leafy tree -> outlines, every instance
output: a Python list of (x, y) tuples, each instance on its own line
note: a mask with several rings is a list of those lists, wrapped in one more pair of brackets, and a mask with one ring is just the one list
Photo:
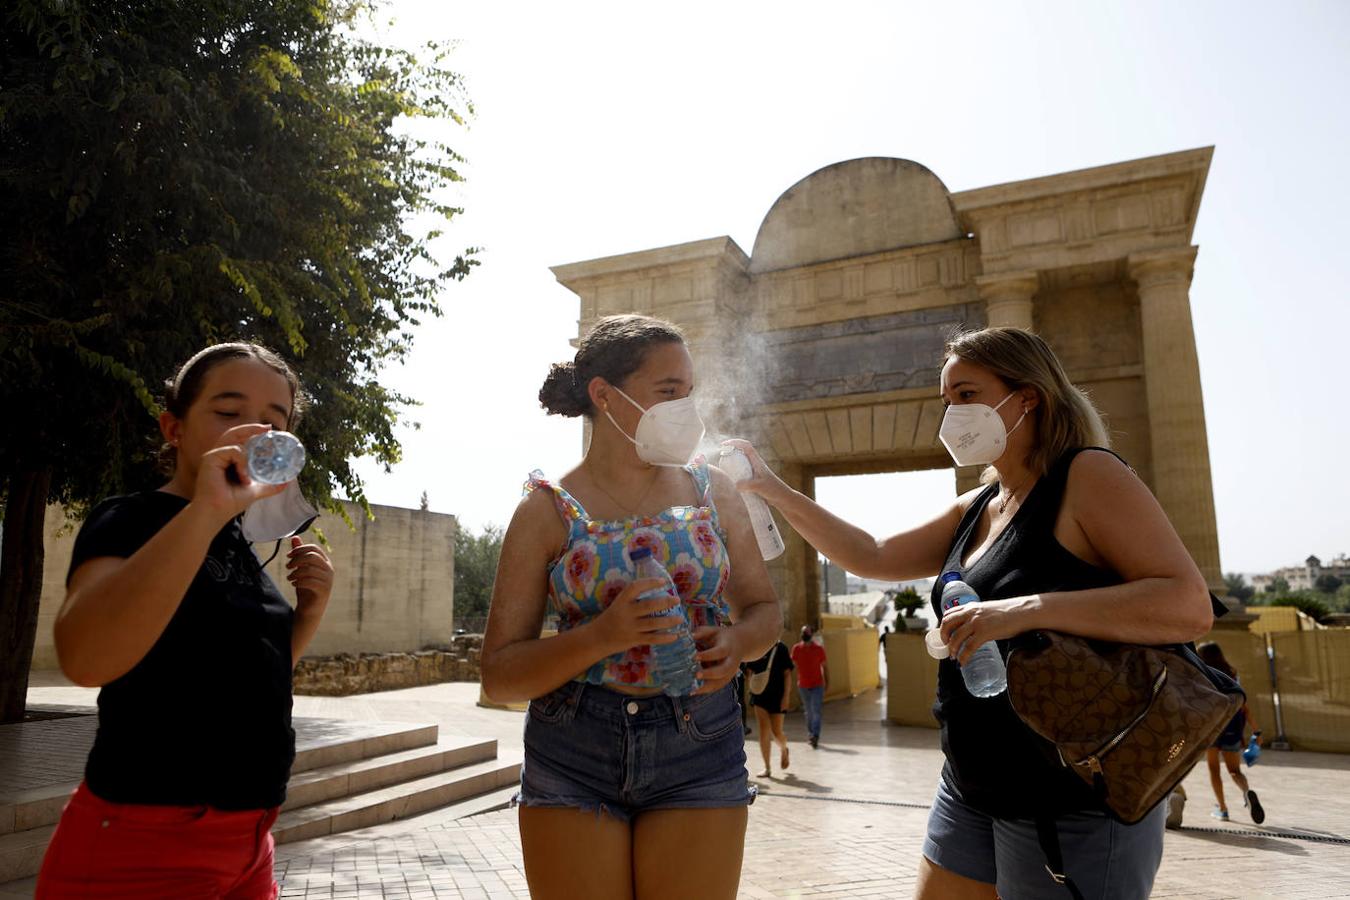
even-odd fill
[(487, 617), (504, 531), (500, 526), (488, 524), (480, 535), (463, 528), (457, 528), (455, 535), (454, 584), (454, 611), (456, 620)]
[(1276, 576), (1266, 585), (1265, 592), (1268, 594), (1283, 594), (1290, 592), (1290, 586), (1286, 578)]
[(1245, 576), (1240, 573), (1228, 573), (1223, 576), (1228, 589), (1228, 594), (1240, 602), (1246, 603), (1255, 593), (1255, 589), (1246, 582)]
[(1316, 590), (1325, 594), (1335, 594), (1341, 587), (1343, 583), (1340, 577), (1330, 574), (1323, 574), (1316, 579), (1315, 586)]
[(10, 427), (0, 432), (0, 492), (5, 526), (0, 551), (0, 722), (22, 716), (42, 578), (44, 510), (50, 501), (64, 504), (78, 514), (99, 497), (154, 485), (156, 385), (190, 354), (208, 343), (245, 338), (273, 346), (295, 363), (314, 403), (299, 431), (311, 458), (301, 482), (311, 498), (335, 511), (334, 493), (365, 502), (352, 459), (370, 455), (388, 467), (401, 457), (393, 429), (411, 400), (380, 384), (379, 369), (406, 356), (419, 318), (440, 314), (437, 299), (447, 282), (464, 277), (475, 262), (469, 250), (442, 266), (430, 253), (436, 227), (460, 212), (443, 201), (460, 159), (441, 141), (401, 124), (414, 116), (458, 124), (470, 110), (457, 75), (445, 69), (445, 53), (433, 46), (416, 55), (357, 37), (353, 27), (369, 10), (366, 0), (145, 0), (135, 3), (11, 0), (0, 14), (0, 302), (0, 386)]

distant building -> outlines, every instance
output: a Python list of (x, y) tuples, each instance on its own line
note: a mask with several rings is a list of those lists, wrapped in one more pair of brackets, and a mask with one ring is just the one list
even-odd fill
[(1324, 564), (1317, 556), (1309, 556), (1303, 565), (1282, 568), (1268, 574), (1254, 575), (1251, 580), (1253, 588), (1259, 593), (1265, 592), (1278, 579), (1283, 579), (1288, 583), (1290, 590), (1298, 591), (1314, 589), (1318, 578), (1327, 575), (1332, 575), (1350, 583), (1350, 558), (1344, 553)]

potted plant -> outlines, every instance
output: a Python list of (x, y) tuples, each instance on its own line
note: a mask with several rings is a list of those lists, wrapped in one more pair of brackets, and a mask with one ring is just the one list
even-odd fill
[(926, 602), (911, 585), (899, 591), (893, 591), (892, 602), (898, 614), (897, 622), (904, 630), (919, 631), (927, 630), (926, 620), (915, 615), (917, 611)]

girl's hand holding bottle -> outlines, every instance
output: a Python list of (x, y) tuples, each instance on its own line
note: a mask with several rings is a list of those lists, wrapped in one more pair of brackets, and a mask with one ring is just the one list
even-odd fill
[(679, 597), (663, 596), (648, 600), (636, 599), (643, 593), (661, 588), (664, 583), (660, 578), (636, 579), (627, 585), (592, 623), (597, 640), (605, 656), (626, 651), (635, 646), (673, 643), (679, 636), (670, 632), (671, 621), (658, 614), (679, 605)]
[(238, 425), (224, 432), (217, 446), (202, 455), (191, 503), (206, 511), (222, 525), (241, 513), (258, 500), (279, 494), (286, 490), (286, 484), (266, 484), (254, 481), (249, 475), (244, 445), (248, 439), (271, 430), (271, 426), (264, 424)]

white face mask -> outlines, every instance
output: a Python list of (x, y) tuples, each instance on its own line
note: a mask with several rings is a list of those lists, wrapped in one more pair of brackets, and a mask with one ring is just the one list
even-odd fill
[(241, 526), (244, 538), (251, 543), (273, 542), (303, 532), (318, 516), (318, 512), (301, 494), (296, 481), (290, 481), (284, 492), (255, 502), (248, 507), (243, 515)]
[(661, 402), (645, 409), (620, 389), (614, 387), (618, 393), (643, 412), (634, 436), (629, 436), (605, 409), (605, 414), (618, 431), (635, 444), (639, 458), (652, 465), (683, 467), (688, 465), (705, 434), (704, 426), (691, 396), (675, 400)]
[(1007, 430), (997, 410), (1015, 394), (1011, 393), (993, 407), (983, 404), (954, 404), (947, 407), (939, 432), (939, 438), (949, 452), (957, 466), (987, 465), (997, 460), (1006, 450), (1008, 436), (1020, 426), (1027, 414), (1025, 410), (1011, 431)]

